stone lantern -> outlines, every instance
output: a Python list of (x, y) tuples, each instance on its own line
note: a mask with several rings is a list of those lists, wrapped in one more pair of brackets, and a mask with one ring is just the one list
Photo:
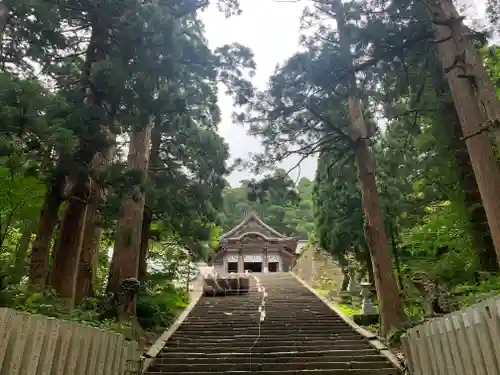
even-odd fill
[(369, 325), (377, 323), (379, 320), (379, 315), (373, 303), (371, 296), (371, 292), (370, 290), (371, 284), (367, 282), (360, 283), (362, 297), (363, 297), (361, 314), (353, 317), (355, 323), (362, 325)]
[(363, 282), (360, 284), (361, 290), (361, 294), (363, 298), (362, 305), (362, 311), (361, 311), (363, 315), (374, 315), (378, 314), (378, 313), (375, 307), (371, 298), (371, 289), (370, 291), (371, 284), (368, 282)]
[(356, 269), (355, 265), (350, 265), (349, 267), (348, 265), (349, 283), (347, 289), (348, 292), (352, 294), (358, 294), (360, 291), (360, 286), (357, 280)]

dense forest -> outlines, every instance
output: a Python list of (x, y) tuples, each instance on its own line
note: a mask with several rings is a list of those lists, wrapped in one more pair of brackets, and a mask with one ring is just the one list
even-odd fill
[[(133, 0), (67, 0), (52, 2), (6, 0), (0, 3), (0, 246), (1, 304), (32, 312), (64, 317), (106, 326), (116, 320), (127, 323), (136, 313), (142, 328), (166, 324), (176, 306), (185, 303), (185, 297), (169, 283), (183, 258), (197, 257), (205, 253), (213, 237), (229, 170), (227, 145), (216, 131), (221, 118), (216, 96), (221, 87), (234, 98), (234, 106), (246, 104), (254, 92), (250, 80), (255, 68), (252, 51), (237, 43), (209, 49), (200, 17), (208, 2), (182, 0), (146, 2)], [(223, 0), (212, 3), (229, 17), (240, 12), (236, 2)]]
[[(253, 87), (252, 80), (256, 67), (251, 49), (236, 43), (209, 49), (200, 15), (210, 4), (230, 18), (241, 13), (237, 0), (200, 1), (196, 0), (61, 0), (55, 1), (4, 0), (0, 4), (0, 305), (79, 321), (141, 336), (140, 330), (166, 325), (187, 297), (171, 283), (190, 260), (205, 258), (217, 247), (217, 235), (235, 225), (252, 209), (279, 231), (306, 239), (333, 256), (342, 265), (353, 264), (375, 284), (381, 316), (381, 331), (387, 336), (404, 328), (407, 318), (421, 317), (423, 282), (438, 283), (452, 301), (444, 310), (474, 302), (500, 290), (500, 206), (499, 123), (500, 53), (488, 38), (499, 26), (500, 5), (491, 0), (488, 7), (489, 29), (478, 30), (468, 27), (451, 0), (312, 0), (303, 12), (299, 51), (277, 67), (264, 90)], [(233, 98), (234, 119), (262, 141), (263, 152), (244, 162), (251, 176), (267, 171), (261, 179), (249, 177), (240, 187), (228, 188), (227, 177), (240, 163), (231, 164), (229, 147), (217, 131), (222, 117), (217, 98), (221, 89)], [(287, 171), (274, 168), (293, 154), (302, 159), (317, 155), (319, 163), (314, 181), (303, 178), (294, 182)]]
[(308, 238), (336, 258), (343, 265), (357, 263), (360, 273), (375, 283), (381, 316), (381, 332), (389, 336), (404, 327), (409, 318), (421, 319), (429, 295), (437, 296), (429, 303), (440, 304), (425, 314), (448, 312), (499, 291), (500, 219), (500, 172), (498, 160), (498, 127), (500, 104), (497, 95), (499, 54), (488, 35), (498, 29), (498, 1), (488, 3), (489, 27), (479, 30), (468, 27), (451, 0), (407, 1), (313, 1), (303, 12), (301, 41), (302, 49), (278, 66), (266, 89), (258, 92), (237, 118), (249, 128), (250, 133), (262, 140), (264, 152), (255, 156), (252, 164), (256, 171), (275, 165), (291, 155), (304, 159), (312, 155), (319, 155), (313, 194), (314, 231)]

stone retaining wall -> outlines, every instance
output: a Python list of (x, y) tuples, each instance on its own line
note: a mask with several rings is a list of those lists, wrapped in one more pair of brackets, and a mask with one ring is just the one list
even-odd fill
[(306, 245), (297, 261), (293, 271), (298, 277), (306, 282), (310, 286), (315, 289), (319, 289), (334, 293), (340, 291), (343, 276), (341, 268), (328, 254), (310, 245)]

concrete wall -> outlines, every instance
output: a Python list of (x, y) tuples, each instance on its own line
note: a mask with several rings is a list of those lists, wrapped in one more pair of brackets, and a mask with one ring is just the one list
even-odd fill
[(33, 315), (16, 311), (11, 309), (0, 308), (0, 375), (124, 375), (132, 373), (140, 368), (140, 354), (137, 343), (126, 341), (122, 335), (70, 322), (38, 315)]
[(293, 270), (293, 272), (303, 280), (310, 286), (315, 289), (320, 289), (331, 292), (338, 292), (340, 289), (343, 277), (342, 271), (339, 265), (328, 255), (324, 252), (312, 246), (309, 245), (302, 248), (301, 253)]

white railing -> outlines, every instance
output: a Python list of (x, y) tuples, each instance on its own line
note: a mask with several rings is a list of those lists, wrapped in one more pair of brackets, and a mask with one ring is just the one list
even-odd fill
[(0, 375), (122, 375), (133, 374), (140, 365), (140, 353), (136, 342), (125, 341), (124, 336), (113, 332), (98, 329), (67, 321), (19, 312), (11, 309), (0, 308)]
[(410, 373), (416, 375), (500, 375), (500, 295), (470, 307), (439, 318), (435, 318), (423, 324), (409, 330), (403, 338), (403, 345), (407, 360)]

